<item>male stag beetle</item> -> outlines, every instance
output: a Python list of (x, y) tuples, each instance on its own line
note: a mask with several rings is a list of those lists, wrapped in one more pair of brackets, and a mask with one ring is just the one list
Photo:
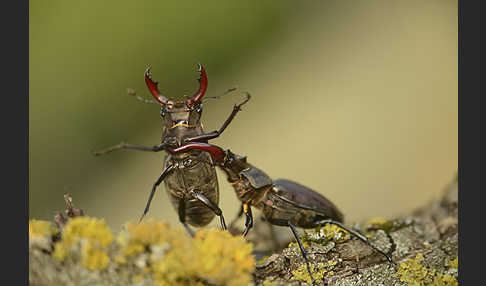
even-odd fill
[(336, 225), (352, 234), (378, 252), (385, 256), (388, 261), (393, 263), (391, 257), (376, 246), (365, 236), (343, 224), (343, 215), (333, 203), (318, 193), (304, 186), (286, 179), (278, 179), (274, 181), (265, 173), (247, 162), (247, 157), (234, 154), (230, 150), (225, 151), (218, 146), (202, 143), (191, 143), (185, 145), (182, 151), (197, 149), (208, 151), (226, 175), (228, 181), (234, 188), (238, 198), (242, 203), (242, 207), (238, 217), (245, 213), (246, 220), (243, 235), (246, 235), (253, 225), (251, 206), (255, 207), (261, 211), (265, 221), (273, 225), (289, 227), (296, 239), (303, 257), (306, 263), (308, 271), (314, 284), (307, 255), (295, 227), (306, 228), (314, 228), (328, 223)]
[[(150, 73), (150, 66), (144, 73), (146, 84), (151, 93), (162, 107), (160, 112), (163, 122), (161, 144), (149, 147), (123, 143), (92, 154), (98, 156), (115, 150), (126, 149), (157, 152), (165, 149), (169, 154), (165, 158), (163, 171), (153, 186), (144, 211), (139, 221), (147, 214), (153, 197), (158, 186), (163, 180), (167, 192), (173, 206), (178, 213), (179, 219), (189, 233), (194, 235), (187, 224), (197, 227), (206, 226), (216, 215), (220, 217), (221, 229), (227, 229), (222, 212), (219, 206), (219, 192), (217, 176), (212, 158), (207, 152), (195, 149), (181, 152), (181, 147), (190, 142), (206, 142), (221, 135), (244, 104), (250, 99), (250, 95), (241, 103), (234, 106), (233, 110), (220, 129), (209, 133), (205, 133), (201, 122), (202, 100), (207, 88), (208, 82), (206, 73), (202, 65), (198, 63), (199, 80), (200, 84), (198, 91), (191, 97), (184, 101), (175, 101), (167, 98), (158, 91), (157, 82), (152, 81)], [(172, 152), (173, 148), (179, 148), (177, 152)]]

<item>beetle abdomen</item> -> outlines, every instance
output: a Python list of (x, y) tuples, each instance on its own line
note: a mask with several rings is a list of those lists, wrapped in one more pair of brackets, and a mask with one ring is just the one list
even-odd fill
[(288, 180), (282, 179), (276, 180), (272, 189), (258, 206), (262, 211), (265, 217), (269, 219), (283, 222), (288, 221), (301, 228), (307, 228), (314, 227), (316, 221), (328, 218), (341, 222), (343, 221), (343, 215), (334, 204), (318, 193), (304, 186)]
[(311, 189), (307, 187), (289, 180), (285, 179), (276, 179), (274, 182), (274, 188), (277, 192), (277, 194), (303, 208), (309, 209), (314, 211), (322, 216), (333, 219), (340, 222), (344, 221), (344, 216), (333, 203), (322, 195)]
[[(201, 227), (205, 226), (210, 223), (215, 216), (215, 213), (209, 208), (197, 199), (192, 199), (187, 201), (186, 202), (186, 219), (187, 223), (193, 226), (197, 227)], [(207, 196), (210, 200), (216, 204), (220, 203), (219, 202), (217, 197), (211, 197), (213, 198)]]
[(214, 211), (192, 195), (194, 191), (204, 196), (211, 201), (214, 205), (219, 205), (219, 189), (216, 172), (214, 166), (204, 162), (210, 162), (209, 154), (201, 151), (200, 156), (191, 157), (192, 161), (188, 164), (181, 165), (164, 181), (167, 193), (175, 210), (178, 211), (182, 202), (185, 222), (196, 227), (201, 227), (210, 223), (215, 215)]

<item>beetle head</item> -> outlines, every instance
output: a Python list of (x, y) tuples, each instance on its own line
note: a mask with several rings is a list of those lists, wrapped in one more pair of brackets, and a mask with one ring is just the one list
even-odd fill
[(178, 127), (194, 127), (199, 126), (202, 112), (202, 103), (194, 106), (188, 107), (182, 102), (176, 102), (171, 106), (162, 106), (160, 113), (166, 127), (170, 129)]
[(229, 150), (227, 150), (226, 153), (223, 164), (224, 166), (225, 167), (236, 170), (245, 169), (248, 167), (247, 158), (246, 156), (241, 156), (233, 153)]
[(166, 97), (160, 93), (157, 86), (157, 82), (152, 81), (150, 71), (150, 66), (145, 72), (145, 81), (151, 93), (158, 102), (162, 105), (161, 110), (161, 115), (164, 120), (165, 124), (168, 128), (173, 128), (178, 126), (193, 127), (199, 124), (202, 111), (202, 106), (201, 102), (207, 88), (207, 76), (205, 71), (201, 64), (198, 63), (198, 72), (201, 74), (199, 79), (200, 85), (198, 91), (191, 97), (184, 101), (175, 101)]

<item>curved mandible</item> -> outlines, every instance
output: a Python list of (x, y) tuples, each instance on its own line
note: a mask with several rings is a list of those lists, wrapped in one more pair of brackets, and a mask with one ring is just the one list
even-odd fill
[(146, 70), (144, 74), (146, 84), (149, 89), (151, 93), (158, 102), (165, 105), (169, 103), (169, 100), (164, 96), (160, 93), (157, 86), (158, 82), (156, 82), (152, 81), (150, 71), (151, 67), (149, 66)]
[(206, 91), (208, 83), (206, 72), (202, 65), (198, 62), (198, 70), (196, 70), (200, 73), (200, 77), (198, 80), (200, 84), (198, 91), (191, 98), (186, 101), (186, 105), (189, 106), (200, 103)]

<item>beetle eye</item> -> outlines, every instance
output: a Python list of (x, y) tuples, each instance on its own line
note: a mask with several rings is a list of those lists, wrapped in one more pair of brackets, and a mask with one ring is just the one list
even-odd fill
[(161, 109), (160, 113), (161, 117), (165, 117), (165, 116), (166, 113), (164, 109)]

